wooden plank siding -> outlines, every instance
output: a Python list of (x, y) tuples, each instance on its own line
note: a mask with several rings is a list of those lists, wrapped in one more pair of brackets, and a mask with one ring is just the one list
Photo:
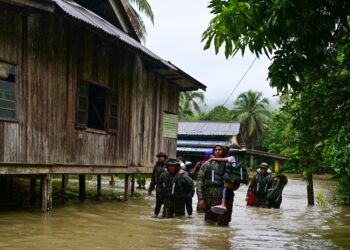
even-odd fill
[[(18, 71), (17, 82), (17, 122), (0, 120), (0, 162), (36, 163), (40, 164), (51, 163), (86, 165), (151, 166), (158, 151), (164, 151), (175, 157), (177, 140), (162, 138), (162, 117), (164, 111), (176, 113), (178, 109), (179, 88), (174, 84), (165, 80), (146, 69), (139, 55), (120, 42), (100, 32), (92, 32), (91, 29), (60, 13), (32, 12), (0, 4), (0, 60), (16, 63)], [(118, 121), (116, 134), (76, 128), (76, 99), (77, 83), (83, 80), (93, 81), (107, 88), (118, 90)]]

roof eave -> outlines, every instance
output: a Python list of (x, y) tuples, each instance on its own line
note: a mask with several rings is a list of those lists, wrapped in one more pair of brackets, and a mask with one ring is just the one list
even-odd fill
[(28, 7), (37, 9), (49, 12), (54, 12), (55, 8), (54, 4), (52, 3), (42, 1), (34, 0), (0, 0), (0, 2), (1, 2), (17, 6), (22, 7)]

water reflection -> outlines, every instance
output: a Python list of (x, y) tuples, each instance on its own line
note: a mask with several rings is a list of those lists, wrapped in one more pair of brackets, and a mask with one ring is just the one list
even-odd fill
[[(91, 200), (83, 203), (72, 201), (60, 206), (55, 205), (53, 213), (45, 215), (35, 212), (18, 211), (14, 212), (0, 212), (0, 249), (167, 249), (329, 249), (350, 248), (350, 209), (346, 207), (336, 207), (331, 204), (326, 208), (308, 207), (306, 203), (306, 184), (296, 178), (291, 178), (285, 190), (281, 209), (246, 208), (245, 203), (246, 186), (236, 192), (232, 221), (230, 227), (222, 228), (204, 224), (203, 214), (195, 214), (192, 219), (185, 218), (168, 220), (151, 218), (154, 197), (145, 197), (145, 199), (127, 202), (107, 201), (99, 202)], [(323, 191), (327, 200), (332, 201), (333, 182), (317, 180), (314, 189)]]

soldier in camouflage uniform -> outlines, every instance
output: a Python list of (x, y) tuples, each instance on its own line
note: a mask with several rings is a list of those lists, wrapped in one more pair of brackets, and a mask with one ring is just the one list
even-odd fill
[(162, 197), (161, 192), (161, 188), (159, 185), (159, 180), (161, 175), (164, 171), (165, 167), (165, 162), (167, 158), (167, 154), (163, 152), (159, 152), (157, 155), (158, 160), (157, 161), (153, 169), (152, 177), (151, 178), (151, 182), (148, 191), (148, 192), (150, 196), (155, 187), (156, 189), (156, 203), (155, 207), (154, 212), (155, 217), (157, 217), (161, 209), (163, 202), (164, 197)]
[(252, 179), (248, 188), (246, 201), (247, 199), (247, 202), (249, 198), (253, 193), (253, 202), (246, 205), (260, 207), (264, 207), (266, 202), (266, 197), (269, 190), (272, 184), (272, 177), (267, 163), (264, 162), (260, 164), (260, 168), (257, 172), (257, 173)]
[(177, 159), (169, 158), (166, 162), (166, 170), (161, 174), (160, 179), (160, 184), (165, 198), (164, 201), (163, 217), (168, 218), (176, 217), (185, 215), (185, 207), (186, 197), (192, 192), (193, 188), (193, 182), (191, 178), (180, 167), (180, 163)]
[[(215, 160), (213, 161), (208, 161), (202, 165), (199, 171), (197, 179), (197, 185), (198, 205), (200, 209), (204, 209), (205, 213), (205, 221), (211, 223), (215, 223), (221, 226), (227, 226), (231, 220), (232, 209), (233, 203), (234, 193), (232, 189), (226, 189), (226, 204), (227, 210), (224, 214), (220, 215), (212, 212), (211, 209), (212, 206), (220, 205), (222, 197), (224, 184), (224, 176), (226, 172), (227, 162), (220, 162)], [(215, 158), (225, 158), (225, 150), (223, 146), (218, 145), (214, 147), (213, 152)]]

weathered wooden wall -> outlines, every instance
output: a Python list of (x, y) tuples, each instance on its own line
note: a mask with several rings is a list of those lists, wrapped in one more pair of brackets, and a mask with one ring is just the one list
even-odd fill
[[(27, 13), (18, 9), (11, 9), (4, 5), (0, 7), (0, 59), (18, 64), (18, 100), (17, 104), (18, 122), (0, 121), (0, 162), (57, 163), (148, 166), (152, 164), (156, 153), (161, 150), (175, 156), (177, 140), (162, 138), (162, 115), (164, 111), (177, 113), (179, 90), (177, 86), (146, 70), (139, 56), (135, 52), (113, 38), (80, 24), (58, 12), (56, 14), (40, 12)], [(103, 133), (75, 128), (76, 85), (79, 80), (88, 80), (118, 90), (118, 130), (116, 134)]]

